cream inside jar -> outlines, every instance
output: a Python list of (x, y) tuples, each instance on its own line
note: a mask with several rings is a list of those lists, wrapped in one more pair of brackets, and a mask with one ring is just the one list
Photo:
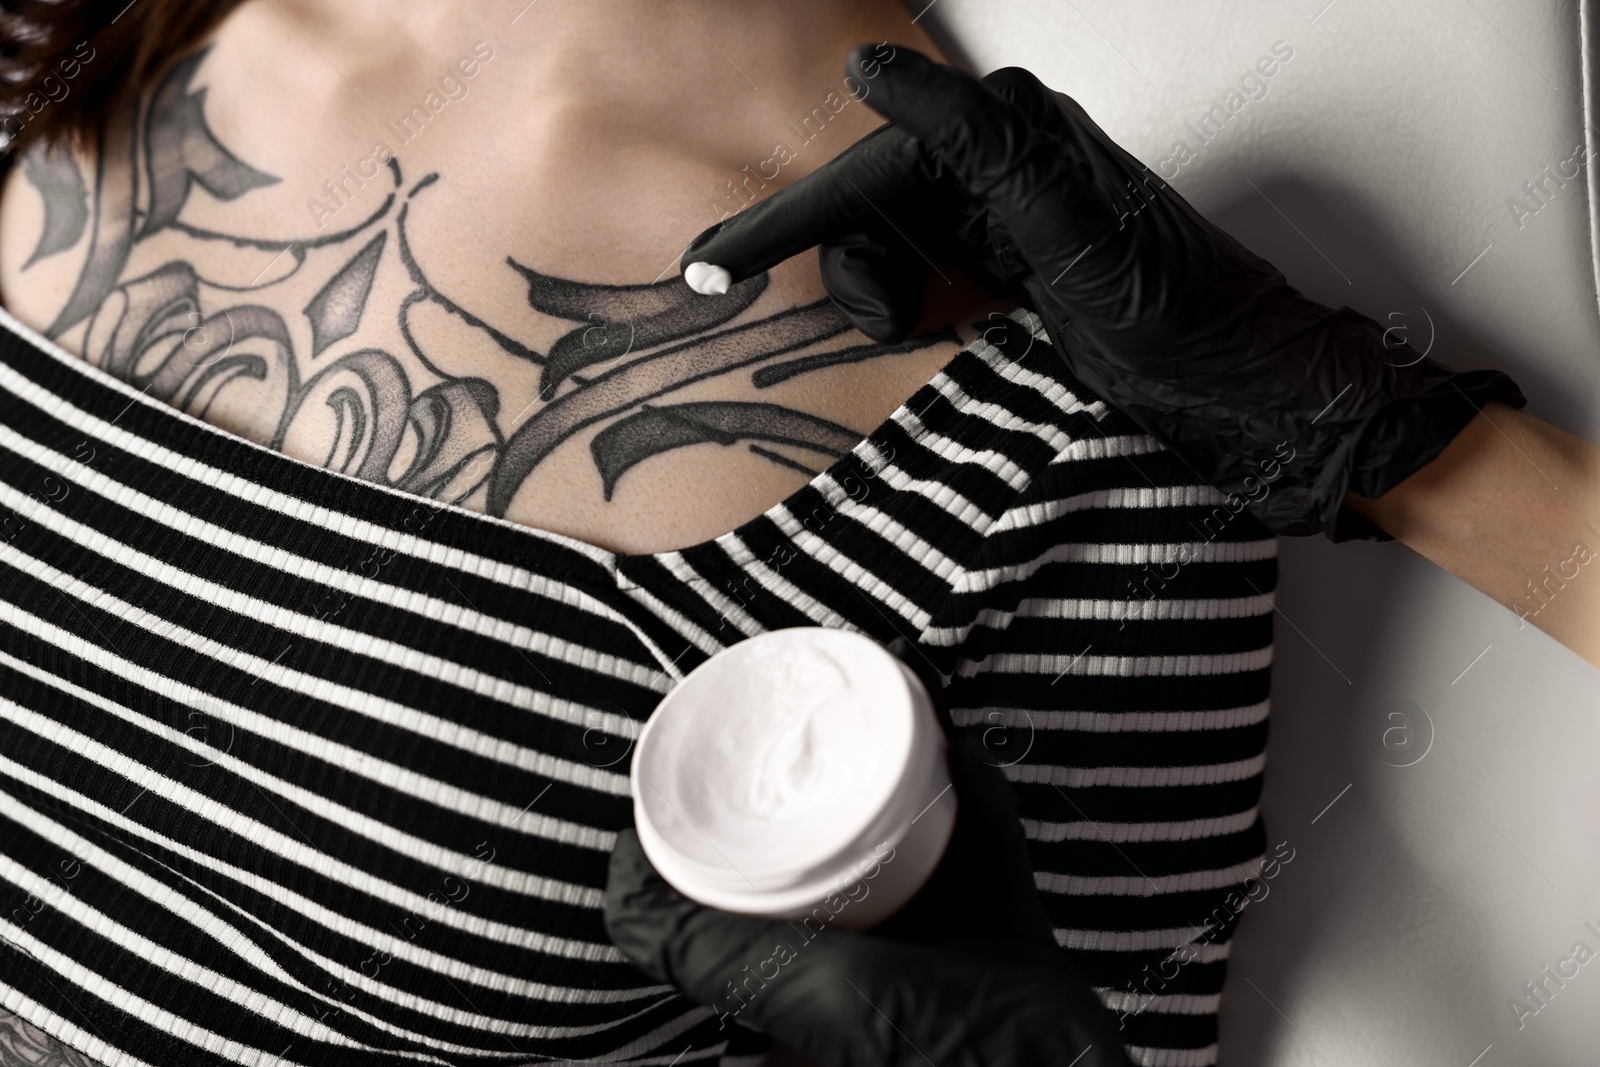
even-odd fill
[(666, 880), (691, 899), (732, 912), (791, 919), (816, 915), (844, 928), (861, 929), (881, 921), (915, 895), (941, 857), (953, 825), (956, 802), (948, 771), (945, 742), (925, 687), (895, 656), (862, 634), (823, 628), (793, 628), (756, 636), (722, 651), (692, 672), (661, 702), (641, 734), (631, 771), (636, 821), (644, 851)]

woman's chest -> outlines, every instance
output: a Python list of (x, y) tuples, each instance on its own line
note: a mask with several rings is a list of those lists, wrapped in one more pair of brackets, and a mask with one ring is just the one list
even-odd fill
[[(445, 500), (626, 552), (657, 550), (713, 537), (780, 501), (853, 446), (950, 359), (965, 338), (949, 327), (885, 347), (856, 332), (826, 298), (811, 254), (744, 282), (722, 297), (699, 297), (678, 279), (676, 255), (663, 256), (656, 278), (642, 278), (617, 211), (573, 199), (570, 180), (535, 182), (520, 195), (459, 159), (443, 164), (421, 153), (370, 156), (297, 206), (304, 181), (233, 154), (179, 85), (153, 98), (139, 132), (111, 130), (98, 157), (27, 155), (7, 182), (0, 222), (0, 279), (9, 309), (81, 357), (181, 410), (299, 459), (414, 494)], [(662, 216), (680, 221), (685, 243), (696, 220), (660, 204), (639, 226), (643, 248), (661, 243)], [(594, 216), (597, 245), (587, 253), (575, 242), (584, 210)]]

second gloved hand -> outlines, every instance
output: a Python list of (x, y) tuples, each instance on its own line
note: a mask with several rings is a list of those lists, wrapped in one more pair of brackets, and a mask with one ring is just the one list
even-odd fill
[[(1110, 1012), (1058, 947), (1036, 890), (1010, 785), (973, 745), (952, 737), (949, 768), (958, 799), (956, 825), (941, 863), (917, 897), (883, 924), (866, 933), (736, 915), (703, 906), (681, 895), (654, 870), (632, 829), (620, 834), (611, 858), (605, 910), (606, 929), (624, 956), (656, 979), (673, 985), (696, 1003), (714, 1006), (724, 1023), (737, 1022), (764, 1031), (825, 1067), (1090, 1067), (1131, 1067)], [(902, 639), (889, 647), (915, 670), (923, 662)], [(928, 670), (917, 670), (937, 702), (940, 681)], [(949, 720), (941, 705), (937, 714), (948, 733)]]

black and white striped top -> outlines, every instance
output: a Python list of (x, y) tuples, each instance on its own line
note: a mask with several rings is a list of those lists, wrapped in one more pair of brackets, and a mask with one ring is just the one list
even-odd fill
[(630, 818), (629, 741), (673, 682), (717, 649), (757, 632), (799, 624), (852, 628), (884, 641), (905, 634), (947, 675), (958, 724), (984, 735), (1015, 785), (1038, 876), (1060, 943), (1116, 1011), (1138, 1064), (1214, 1064), (1218, 1002), (1235, 916), (1267, 850), (1258, 805), (1267, 730), (1276, 539), (1066, 374), (1033, 314), (1022, 310), (963, 351), (864, 441), (801, 490), (729, 534), (684, 550), (629, 557), (317, 469), (207, 425), (144, 396), (0, 316), (0, 1005), (107, 1065), (511, 1063), (549, 1059), (712, 1064), (735, 1049), (713, 1015), (636, 972), (606, 940), (600, 913), (608, 850)]

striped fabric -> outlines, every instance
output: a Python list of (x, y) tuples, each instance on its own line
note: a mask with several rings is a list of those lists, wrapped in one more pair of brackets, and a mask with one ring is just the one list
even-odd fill
[(316, 469), (213, 428), (147, 398), (0, 317), (0, 1005), (107, 1065), (321, 1064), (714, 1063), (741, 1048), (712, 1016), (631, 968), (606, 940), (600, 912), (609, 846), (631, 817), (627, 772), (630, 740), (673, 682), (723, 646), (776, 627), (823, 625), (910, 639), (949, 677), (957, 724), (981, 736), (1014, 783), (1041, 888), (1064, 950), (1119, 1015), (1135, 1062), (1170, 1067), (1216, 1063), (1216, 1013), (1237, 906), (1266, 851), (1258, 804), (1267, 729), (1276, 540), (1066, 374), (1033, 314), (1021, 309), (965, 350), (852, 452), (782, 503), (723, 537), (680, 551), (628, 557)]

